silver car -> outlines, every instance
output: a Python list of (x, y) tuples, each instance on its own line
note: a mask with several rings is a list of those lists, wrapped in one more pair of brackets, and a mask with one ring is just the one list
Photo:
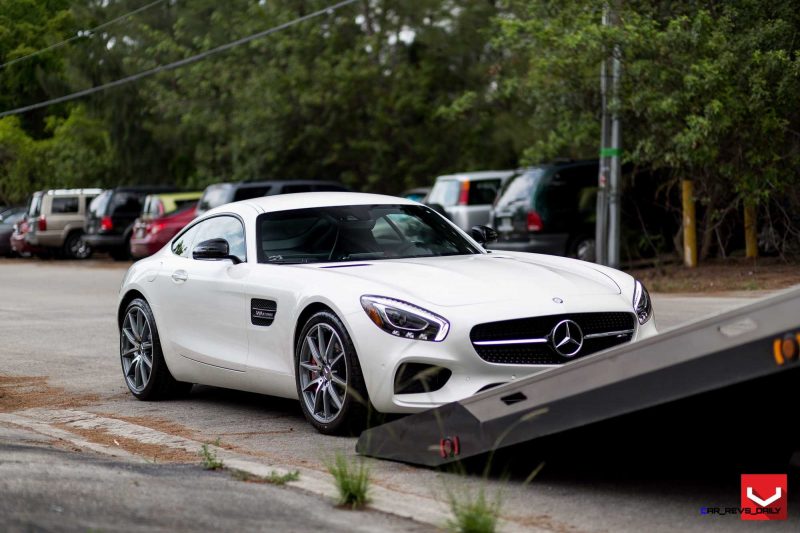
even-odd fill
[(463, 230), (468, 231), (475, 225), (488, 225), (492, 206), (499, 189), (516, 172), (508, 171), (491, 171), (471, 172), (439, 176), (436, 181), (425, 203), (445, 215)]

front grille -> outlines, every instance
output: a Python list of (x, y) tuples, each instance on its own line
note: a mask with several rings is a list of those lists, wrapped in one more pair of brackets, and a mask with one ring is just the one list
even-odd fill
[[(630, 341), (635, 327), (635, 314), (626, 312), (606, 312), (602, 313), (585, 313), (554, 315), (510, 320), (480, 324), (473, 327), (470, 336), (473, 346), (480, 357), (487, 362), (505, 364), (557, 365)], [(563, 320), (571, 320), (579, 325), (584, 336), (583, 345), (578, 353), (571, 357), (566, 357), (556, 352), (550, 340), (550, 335), (554, 327)], [(522, 339), (547, 339), (547, 342), (516, 344), (481, 345), (476, 342), (508, 341)], [(611, 332), (626, 332), (618, 335), (591, 337)]]

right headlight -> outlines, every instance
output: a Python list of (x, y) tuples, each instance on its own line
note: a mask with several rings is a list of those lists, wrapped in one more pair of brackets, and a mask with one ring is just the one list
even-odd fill
[(449, 322), (443, 317), (407, 302), (386, 297), (371, 295), (361, 296), (361, 304), (370, 319), (380, 328), (392, 335), (413, 340), (421, 340), (438, 342), (444, 340), (449, 330)]
[(633, 298), (633, 307), (640, 324), (644, 324), (652, 317), (653, 311), (652, 302), (648, 291), (640, 281), (636, 280)]

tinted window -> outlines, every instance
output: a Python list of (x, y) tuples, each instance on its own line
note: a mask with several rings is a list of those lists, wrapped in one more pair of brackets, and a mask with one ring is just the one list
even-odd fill
[(115, 215), (138, 215), (142, 209), (142, 194), (131, 192), (119, 192), (114, 194), (111, 203), (112, 216)]
[(201, 213), (219, 206), (230, 202), (230, 187), (218, 185), (216, 186), (210, 186), (206, 188), (198, 204), (198, 212)]
[(221, 238), (226, 240), (229, 245), (229, 254), (238, 257), (242, 262), (246, 261), (246, 253), (244, 235), (244, 230), (241, 222), (236, 218), (229, 216), (217, 216), (205, 220), (199, 223), (195, 226), (196, 230), (193, 241), (192, 249), (204, 241), (208, 240)]
[(112, 195), (112, 191), (105, 191), (92, 200), (89, 207), (89, 211), (90, 215), (98, 218), (104, 216), (110, 199)]
[(333, 192), (348, 191), (344, 186), (333, 184), (321, 184), (319, 185), (314, 185), (312, 190), (322, 192), (329, 191)]
[(309, 263), (339, 261), (347, 261), (474, 254), (480, 252), (455, 229), (429, 208), (422, 206), (394, 205), (358, 205), (301, 209), (263, 214), (258, 219), (259, 262), (272, 263)]
[(299, 184), (293, 184), (291, 185), (287, 185), (283, 186), (282, 191), (280, 191), (284, 194), (297, 193), (307, 192), (311, 192), (312, 188), (311, 185)]
[(501, 179), (493, 179), (489, 180), (482, 180), (469, 182), (468, 205), (485, 205), (492, 204), (494, 201), (501, 183)]
[(427, 202), (429, 204), (439, 204), (445, 207), (456, 205), (458, 201), (460, 192), (460, 182), (457, 180), (451, 180), (437, 180), (428, 197)]
[(272, 186), (260, 186), (258, 187), (242, 187), (237, 190), (234, 194), (233, 201), (238, 201), (261, 197), (267, 195), (270, 190), (271, 190)]
[(596, 206), (597, 178), (597, 167), (579, 167), (560, 170), (553, 175), (543, 195), (543, 200), (550, 209), (561, 211), (568, 211), (585, 213), (589, 214), (593, 213)]
[(78, 213), (79, 209), (79, 197), (52, 197), (51, 213), (56, 214)]

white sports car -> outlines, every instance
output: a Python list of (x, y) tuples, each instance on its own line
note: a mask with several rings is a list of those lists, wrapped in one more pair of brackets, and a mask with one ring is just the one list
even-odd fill
[(124, 378), (134, 397), (153, 400), (188, 391), (193, 382), (298, 399), (309, 422), (323, 433), (342, 433), (361, 425), (370, 407), (382, 413), (415, 412), (466, 397), (486, 389), (613, 346), (656, 334), (650, 297), (642, 284), (623, 272), (572, 259), (526, 253), (488, 252), (481, 246), (495, 235), (491, 228), (475, 227), (471, 237), (431, 209), (415, 202), (388, 196), (340, 192), (279, 195), (228, 204), (212, 210), (191, 223), (158, 253), (134, 264), (126, 274), (119, 295), (120, 354)]

